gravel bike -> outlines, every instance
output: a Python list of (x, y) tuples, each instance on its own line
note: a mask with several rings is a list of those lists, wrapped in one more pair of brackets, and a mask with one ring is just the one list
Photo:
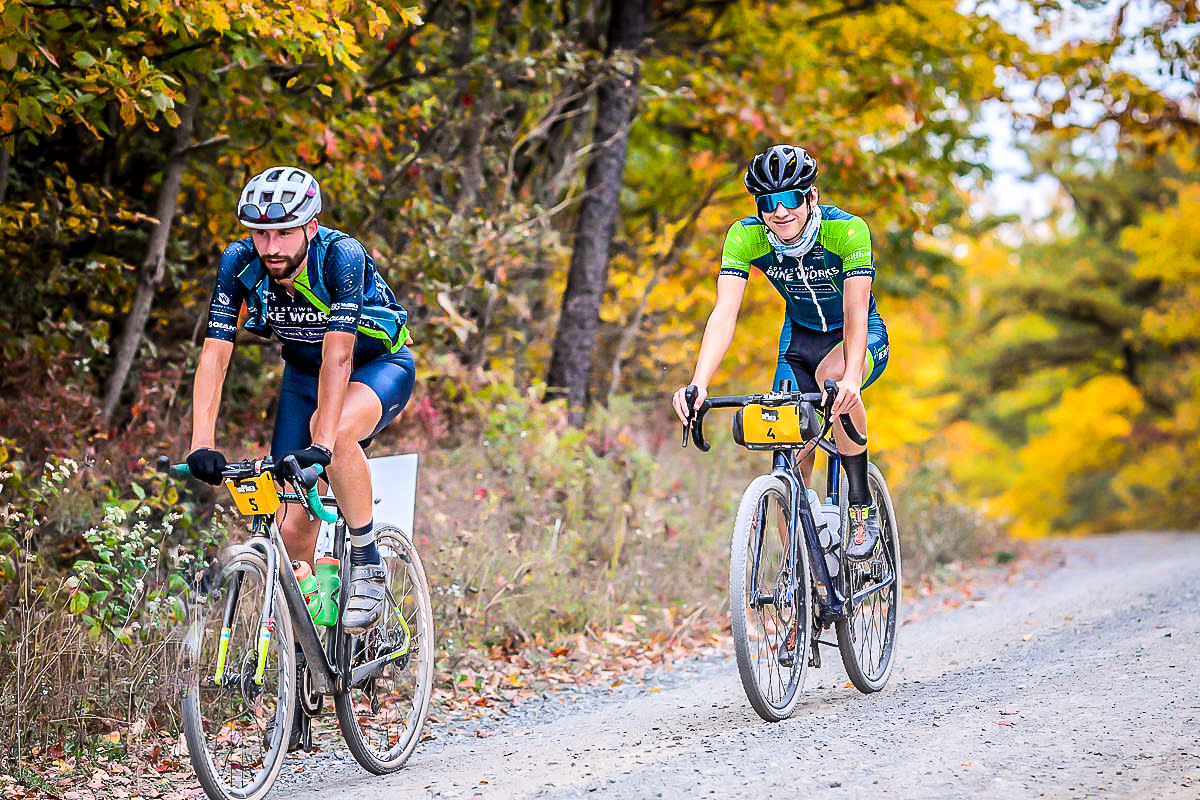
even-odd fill
[[(213, 800), (260, 800), (271, 790), (289, 747), (294, 714), (301, 714), (301, 746), (311, 749), (311, 718), (319, 714), (325, 695), (332, 695), (340, 730), (354, 758), (369, 772), (382, 775), (402, 768), (416, 746), (429, 710), (434, 667), (434, 633), (429, 589), (419, 556), (408, 534), (391, 525), (376, 526), (376, 541), (388, 574), (385, 614), (378, 624), (361, 635), (350, 635), (340, 627), (348, 592), (339, 592), (337, 621), (332, 624), (315, 624), (280, 535), (276, 511), (294, 505), (334, 526), (332, 557), (339, 561), (339, 586), (348, 586), (350, 566), (346, 525), (334, 499), (317, 493), (318, 466), (301, 469), (293, 455), (275, 463), (268, 458), (229, 464), (221, 474), (238, 512), (250, 518), (251, 536), (245, 543), (229, 546), (200, 576), (191, 598), (182, 650), (184, 669), (183, 727), (189, 756), (201, 785)], [(169, 466), (164, 456), (158, 464), (178, 478), (189, 474), (186, 464)]]
[[(838, 649), (850, 680), (863, 694), (880, 690), (891, 672), (902, 589), (899, 532), (889, 491), (880, 470), (873, 464), (868, 465), (869, 491), (879, 509), (880, 543), (870, 560), (854, 562), (844, 558), (843, 534), (848, 528), (845, 478), (830, 430), (837, 383), (827, 380), (824, 394), (792, 391), (708, 398), (696, 408), (697, 388), (688, 386), (685, 395), (691, 413), (683, 431), (683, 447), (690, 435), (700, 451), (711, 449), (703, 434), (703, 417), (712, 408), (735, 408), (734, 439), (745, 448), (772, 451), (772, 473), (755, 478), (745, 490), (737, 512), (731, 544), (730, 579), (731, 624), (741, 683), (752, 706), (765, 721), (781, 721), (794, 711), (808, 666), (821, 667), (819, 645), (834, 646), (818, 637), (831, 626), (835, 629)], [(814, 509), (815, 494), (805, 485), (798, 465), (817, 447), (828, 453), (826, 505)], [(840, 418), (849, 437), (861, 445), (867, 443), (844, 413)]]

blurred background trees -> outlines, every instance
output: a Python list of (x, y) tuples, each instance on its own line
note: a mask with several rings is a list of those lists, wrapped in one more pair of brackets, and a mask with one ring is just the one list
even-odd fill
[[(820, 159), (822, 199), (867, 218), (874, 236), (880, 305), (894, 340), (888, 376), (870, 392), (876, 452), (898, 478), (935, 467), (953, 479), (960, 498), (999, 514), (1027, 535), (1137, 525), (1195, 526), (1200, 515), (1186, 500), (1199, 480), (1198, 253), (1187, 228), (1198, 207), (1194, 3), (955, 3), (576, 0), (458, 0), (415, 7), (388, 0), (308, 0), (251, 15), (227, 0), (46, 4), (8, 0), (0, 19), (0, 260), (7, 289), (0, 298), (0, 430), (9, 456), (34, 471), (51, 452), (95, 464), (103, 477), (130, 475), (152, 450), (182, 455), (189, 418), (190, 372), (221, 247), (242, 234), (232, 212), (237, 191), (251, 174), (274, 163), (298, 163), (316, 172), (328, 199), (324, 222), (362, 238), (411, 312), (423, 401), (454, 421), (453, 398), (497, 381), (571, 398), (572, 424), (583, 424), (583, 409), (628, 395), (662, 427), (666, 394), (687, 379), (714, 290), (717, 254), (729, 223), (753, 210), (740, 184), (746, 158), (775, 140), (802, 143)], [(991, 171), (981, 113), (988, 103), (1009, 113), (1036, 174), (1054, 176), (1060, 189), (1049, 218), (984, 214)], [(782, 307), (765, 282), (752, 280), (737, 339), (716, 388), (743, 391), (767, 385)], [(272, 345), (242, 347), (226, 401), (229, 431), (246, 447), (264, 440), (275, 360)], [(1104, 23), (1073, 23), (1083, 11)]]

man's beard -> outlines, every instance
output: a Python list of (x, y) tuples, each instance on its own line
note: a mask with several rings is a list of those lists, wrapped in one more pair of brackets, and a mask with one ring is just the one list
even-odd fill
[(308, 248), (307, 236), (301, 249), (296, 253), (282, 257), (284, 261), (269, 262), (259, 253), (259, 257), (270, 276), (276, 280), (285, 280), (294, 276), (298, 271), (307, 254)]

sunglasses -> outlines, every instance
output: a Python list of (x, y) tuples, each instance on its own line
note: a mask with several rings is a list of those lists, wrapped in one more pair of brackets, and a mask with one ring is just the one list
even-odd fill
[(803, 191), (797, 190), (788, 190), (761, 195), (757, 195), (755, 199), (758, 210), (762, 215), (772, 213), (780, 204), (791, 210), (800, 207), (805, 201), (806, 196), (812, 187)]
[(238, 215), (241, 221), (255, 223), (270, 222), (274, 223), (295, 221), (298, 217), (293, 213), (289, 213), (283, 204), (276, 202), (268, 204), (264, 210), (255, 204), (245, 204), (240, 207)]

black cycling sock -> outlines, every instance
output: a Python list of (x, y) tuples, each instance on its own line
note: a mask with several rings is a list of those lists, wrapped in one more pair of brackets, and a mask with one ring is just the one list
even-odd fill
[(870, 498), (867, 477), (868, 454), (865, 450), (861, 453), (856, 455), (844, 455), (840, 457), (848, 480), (848, 495), (847, 500), (849, 505), (858, 506), (870, 505)]
[[(370, 564), (379, 564), (381, 559), (373, 534), (373, 520), (361, 527), (348, 529), (351, 542), (351, 565), (356, 566)], [(361, 540), (369, 535), (370, 541), (364, 544), (355, 544), (356, 539)]]

